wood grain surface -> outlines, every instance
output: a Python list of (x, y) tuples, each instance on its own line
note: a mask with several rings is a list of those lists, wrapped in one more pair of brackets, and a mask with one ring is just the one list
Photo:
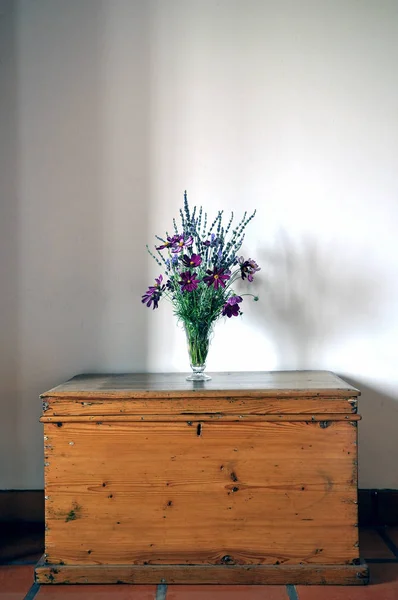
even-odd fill
[(278, 372), (248, 372), (214, 373), (211, 380), (206, 382), (194, 382), (186, 381), (186, 374), (181, 373), (159, 374), (116, 374), (112, 375), (92, 374), (76, 376), (67, 382), (44, 393), (41, 397), (77, 397), (81, 399), (94, 397), (101, 398), (112, 398), (200, 397), (211, 396), (216, 397), (230, 395), (234, 396), (265, 397), (270, 396), (275, 397), (321, 395), (325, 397), (346, 397), (359, 395), (360, 391), (348, 384), (333, 373), (326, 371), (282, 371)]
[(223, 424), (216, 422), (192, 423), (83, 423), (46, 424), (46, 554), (49, 562), (71, 564), (97, 563), (112, 564), (224, 564), (226, 555), (230, 564), (349, 563), (358, 557), (358, 532), (357, 528), (355, 430), (348, 422), (332, 422), (324, 429), (319, 423), (287, 422), (280, 423), (256, 422)]
[(167, 566), (151, 565), (143, 566), (121, 565), (86, 565), (82, 566), (72, 565), (48, 565), (42, 560), (36, 568), (36, 582), (42, 584), (89, 584), (93, 583), (104, 584), (114, 583), (139, 584), (172, 584), (191, 583), (210, 584), (259, 585), (263, 584), (276, 585), (288, 584), (299, 585), (323, 585), (329, 583), (337, 585), (366, 585), (369, 581), (369, 571), (367, 566), (364, 562), (357, 565), (272, 565), (240, 566), (215, 566), (207, 565), (199, 566), (189, 565)]
[(47, 397), (43, 403), (43, 412), (45, 420), (49, 417), (68, 416), (93, 416), (104, 415), (121, 416), (134, 415), (143, 419), (151, 417), (156, 420), (169, 416), (175, 418), (179, 416), (183, 419), (199, 415), (207, 416), (213, 418), (252, 416), (274, 416), (328, 414), (355, 414), (357, 410), (357, 399), (337, 397), (323, 398), (318, 396), (310, 397), (258, 398), (229, 397), (177, 398), (137, 398), (126, 399), (93, 397), (83, 400), (79, 398)]
[(367, 581), (366, 565), (359, 565), (357, 490), (357, 396), (360, 392), (328, 371), (262, 373), (217, 373), (210, 382), (198, 385), (185, 381), (185, 374), (80, 375), (42, 395), (45, 460), (45, 561), (35, 569), (39, 583), (106, 583), (122, 581), (137, 583), (320, 583), (361, 584)]

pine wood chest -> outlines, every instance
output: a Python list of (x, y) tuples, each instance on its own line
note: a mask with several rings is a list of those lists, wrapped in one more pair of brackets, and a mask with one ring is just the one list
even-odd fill
[(332, 373), (324, 371), (215, 373), (209, 383), (186, 382), (184, 374), (80, 375), (42, 395), (45, 457), (45, 555), (35, 569), (38, 583), (125, 583), (364, 584), (369, 580), (367, 566), (359, 559), (357, 495), (357, 390)]

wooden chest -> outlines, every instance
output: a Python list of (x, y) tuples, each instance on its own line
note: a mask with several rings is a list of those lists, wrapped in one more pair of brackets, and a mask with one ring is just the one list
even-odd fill
[(183, 374), (81, 375), (43, 395), (46, 519), (45, 556), (35, 569), (38, 583), (289, 583), (366, 584), (369, 570), (359, 559), (357, 497), (357, 390), (330, 372), (320, 371), (295, 372), (214, 373), (211, 381), (203, 383), (187, 382)]

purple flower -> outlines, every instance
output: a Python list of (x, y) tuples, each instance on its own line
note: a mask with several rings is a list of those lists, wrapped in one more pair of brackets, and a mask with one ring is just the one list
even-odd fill
[(172, 247), (176, 242), (179, 236), (172, 236), (174, 237), (167, 236), (167, 241), (163, 242), (165, 243), (157, 247), (155, 247), (157, 251), (158, 250), (163, 250), (163, 249)]
[(153, 309), (158, 308), (158, 304), (161, 296), (161, 294), (153, 289), (150, 288), (142, 297), (142, 303), (145, 303), (147, 307), (150, 307), (153, 301)]
[(233, 316), (239, 316), (240, 312), (240, 309), (238, 304), (232, 305), (226, 304), (223, 306), (222, 315), (227, 317), (230, 318)]
[(181, 291), (193, 291), (197, 289), (199, 281), (200, 280), (196, 279), (197, 275), (196, 273), (192, 273), (189, 271), (185, 271), (187, 272), (183, 272), (180, 274), (181, 280), (177, 283), (179, 283), (181, 287)]
[(241, 276), (243, 280), (247, 277), (248, 281), (251, 282), (253, 281), (253, 276), (257, 271), (261, 270), (258, 266), (258, 265), (254, 260), (250, 259), (249, 259), (245, 261), (242, 255), (239, 259), (239, 263), (241, 272)]
[(216, 236), (213, 232), (210, 237), (211, 239), (204, 242), (202, 242), (204, 246), (208, 247), (210, 246), (215, 247), (219, 242), (218, 238), (216, 238)]
[(226, 305), (227, 304), (231, 305), (235, 305), (242, 302), (243, 300), (243, 298), (239, 296), (235, 295), (234, 295), (227, 299)]
[(222, 311), (222, 315), (227, 317), (230, 318), (233, 316), (238, 316), (240, 313), (241, 315), (239, 303), (243, 301), (242, 297), (234, 295), (229, 298), (223, 307)]
[(194, 254), (192, 254), (190, 258), (188, 255), (184, 255), (182, 261), (183, 264), (188, 267), (197, 267), (201, 265), (202, 259), (200, 255)]
[(153, 304), (153, 309), (158, 308), (158, 304), (162, 294), (166, 286), (162, 284), (163, 278), (162, 274), (154, 280), (156, 282), (154, 286), (150, 286), (142, 297), (142, 303), (145, 303), (148, 308)]
[(155, 281), (156, 283), (154, 287), (162, 291), (165, 289), (165, 285), (163, 284), (162, 286), (163, 276), (160, 274), (158, 278), (155, 278)]
[(188, 236), (185, 240), (184, 235), (177, 235), (173, 237), (175, 238), (172, 249), (172, 253), (176, 253), (180, 252), (185, 248), (192, 245), (193, 241), (193, 240), (192, 236)]
[(210, 285), (214, 285), (214, 288), (217, 290), (219, 286), (225, 288), (225, 283), (230, 277), (230, 273), (225, 271), (222, 269), (214, 268), (214, 271), (208, 270), (206, 271), (208, 275), (203, 278), (203, 280), (210, 288)]
[(229, 319), (233, 316), (238, 316), (240, 313), (241, 315), (239, 303), (243, 300), (241, 296), (232, 295), (227, 301), (223, 307), (222, 311), (222, 315), (224, 316), (228, 316)]

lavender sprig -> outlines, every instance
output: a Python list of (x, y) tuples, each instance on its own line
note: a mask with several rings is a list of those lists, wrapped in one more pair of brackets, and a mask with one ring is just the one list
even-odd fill
[(161, 245), (156, 248), (156, 255), (147, 247), (148, 252), (156, 262), (166, 273), (167, 281), (163, 282), (163, 276), (159, 275), (155, 282), (142, 297), (142, 302), (148, 306), (158, 307), (159, 300), (164, 297), (172, 303), (176, 315), (190, 330), (192, 335), (198, 335), (201, 327), (204, 338), (212, 323), (222, 316), (232, 317), (242, 314), (240, 308), (241, 296), (237, 296), (231, 287), (238, 278), (245, 279), (250, 283), (255, 275), (260, 269), (255, 261), (250, 258), (247, 260), (237, 255), (245, 238), (245, 229), (257, 212), (248, 216), (246, 211), (230, 234), (234, 216), (232, 212), (225, 228), (222, 221), (223, 211), (218, 211), (215, 218), (207, 230), (207, 222), (208, 216), (201, 206), (190, 209), (185, 191), (183, 208), (179, 210), (181, 228), (173, 218), (174, 235), (163, 237), (156, 235), (155, 239), (160, 241)]

